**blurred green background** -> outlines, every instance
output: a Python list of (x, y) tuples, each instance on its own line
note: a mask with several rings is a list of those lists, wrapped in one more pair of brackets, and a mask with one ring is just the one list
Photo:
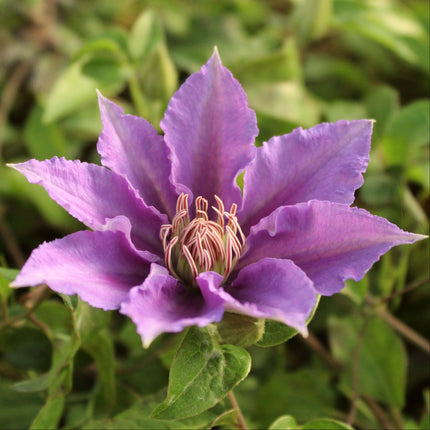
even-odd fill
[[(99, 312), (74, 301), (63, 301), (36, 288), (27, 293), (11, 291), (8, 285), (33, 248), (45, 240), (51, 240), (82, 228), (38, 186), (28, 184), (18, 173), (6, 167), (5, 163), (62, 156), (100, 163), (95, 146), (101, 128), (95, 88), (130, 112), (147, 118), (157, 129), (169, 98), (189, 74), (200, 69), (217, 46), (223, 62), (243, 85), (258, 119), (260, 133), (257, 143), (300, 127), (308, 128), (324, 120), (375, 118), (371, 157), (364, 185), (357, 194), (356, 204), (388, 219), (406, 230), (428, 235), (429, 204), (429, 2), (425, 0), (177, 0), (86, 0), (0, 0), (0, 293), (2, 316), (0, 323), (0, 428), (46, 427), (139, 428), (178, 428), (179, 424), (154, 423), (148, 416), (167, 383), (167, 371), (174, 349), (175, 336), (161, 337), (152, 348), (143, 351), (131, 322), (114, 313)], [(249, 378), (238, 387), (236, 394), (251, 427), (264, 428), (282, 414), (291, 414), (300, 425), (311, 418), (330, 417), (349, 422), (359, 428), (428, 428), (430, 374), (428, 348), (430, 306), (428, 241), (390, 251), (359, 284), (350, 283), (341, 295), (323, 299), (310, 328), (312, 334), (306, 341), (299, 337), (271, 349), (251, 348), (254, 368)], [(180, 423), (187, 428), (208, 428), (209, 424), (219, 411), (192, 423)], [(107, 425), (106, 417), (117, 417)]]

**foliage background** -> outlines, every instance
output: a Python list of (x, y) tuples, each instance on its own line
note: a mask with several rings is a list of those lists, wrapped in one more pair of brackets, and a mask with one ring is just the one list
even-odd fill
[[(82, 227), (51, 200), (44, 191), (4, 165), (9, 162), (64, 156), (99, 163), (94, 144), (101, 129), (95, 89), (124, 106), (127, 112), (142, 115), (158, 128), (167, 101), (183, 80), (207, 61), (216, 44), (224, 63), (242, 83), (257, 114), (260, 132), (257, 144), (274, 135), (280, 135), (300, 126), (308, 128), (322, 121), (367, 118), (376, 119), (370, 163), (363, 186), (357, 194), (356, 204), (388, 219), (406, 230), (428, 234), (429, 192), (429, 5), (427, 0), (187, 0), (91, 0), (0, 0), (0, 301), (0, 428), (208, 428), (212, 425), (231, 427), (232, 414), (226, 400), (204, 413), (180, 422), (153, 420), (149, 414), (165, 396), (169, 367), (181, 336), (163, 335), (147, 350), (143, 350), (132, 322), (116, 313), (96, 310), (77, 300), (51, 294), (45, 287), (14, 291), (7, 287), (33, 248), (41, 242), (63, 236)], [(428, 242), (392, 249), (358, 284), (350, 282), (342, 293), (321, 300), (306, 340), (299, 336), (272, 348), (251, 347), (252, 372), (234, 391), (250, 428), (265, 428), (285, 414), (272, 428), (316, 427), (329, 428), (328, 422), (308, 422), (321, 417), (341, 420), (361, 429), (388, 428), (429, 429), (429, 283)]]

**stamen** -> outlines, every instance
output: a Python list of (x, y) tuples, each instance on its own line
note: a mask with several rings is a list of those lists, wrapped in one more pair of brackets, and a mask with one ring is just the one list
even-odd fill
[(172, 225), (170, 224), (165, 224), (161, 226), (160, 233), (160, 237), (162, 241), (163, 245), (163, 249), (166, 250), (167, 242), (167, 237), (172, 228)]
[(195, 279), (198, 275), (198, 271), (195, 263), (187, 246), (183, 244), (182, 249), (182, 250), (188, 262), (194, 277)]
[(165, 261), (166, 267), (171, 273), (176, 275), (176, 274), (172, 266), (172, 258), (171, 253), (172, 255), (172, 249), (174, 245), (178, 242), (178, 238), (176, 235), (170, 242), (168, 245), (166, 250), (165, 251)]
[(229, 212), (227, 212), (221, 199), (215, 195), (216, 206), (211, 206), (216, 216), (216, 221), (210, 220), (207, 212), (208, 208), (208, 200), (199, 195), (195, 200), (195, 218), (190, 220), (187, 194), (181, 193), (178, 197), (176, 205), (176, 212), (171, 224), (163, 224), (160, 229), (160, 236), (165, 254), (165, 264), (171, 274), (186, 283), (196, 284), (190, 277), (196, 278), (200, 272), (214, 270), (221, 274), (226, 280), (240, 257), (245, 244), (245, 238), (236, 216), (237, 204), (233, 203)]

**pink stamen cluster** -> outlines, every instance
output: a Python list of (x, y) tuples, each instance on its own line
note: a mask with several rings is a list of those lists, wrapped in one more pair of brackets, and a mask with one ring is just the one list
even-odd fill
[(228, 277), (239, 258), (245, 245), (245, 237), (238, 223), (236, 215), (237, 205), (233, 203), (229, 212), (225, 211), (223, 202), (218, 196), (214, 196), (218, 207), (211, 206), (217, 217), (216, 221), (210, 220), (207, 213), (208, 207), (208, 201), (200, 196), (195, 199), (195, 218), (190, 220), (187, 194), (181, 193), (177, 200), (176, 213), (171, 224), (163, 224), (160, 230), (160, 234), (165, 254), (165, 265), (172, 275), (185, 282), (195, 285), (195, 279), (199, 273), (207, 271), (214, 271), (224, 276), (224, 280)]

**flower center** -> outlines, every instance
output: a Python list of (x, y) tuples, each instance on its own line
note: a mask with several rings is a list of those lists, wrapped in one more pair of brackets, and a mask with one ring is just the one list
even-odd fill
[(208, 207), (208, 201), (200, 196), (195, 199), (195, 218), (191, 220), (188, 205), (188, 195), (181, 192), (176, 205), (176, 213), (171, 224), (161, 225), (160, 234), (165, 254), (165, 265), (172, 275), (189, 285), (196, 285), (195, 279), (201, 272), (214, 271), (220, 274), (226, 279), (239, 259), (245, 244), (245, 237), (238, 223), (236, 215), (237, 205), (233, 203), (229, 212), (225, 211), (223, 202), (218, 196), (214, 196), (218, 207), (211, 206), (217, 217), (216, 221), (210, 220), (207, 213)]

